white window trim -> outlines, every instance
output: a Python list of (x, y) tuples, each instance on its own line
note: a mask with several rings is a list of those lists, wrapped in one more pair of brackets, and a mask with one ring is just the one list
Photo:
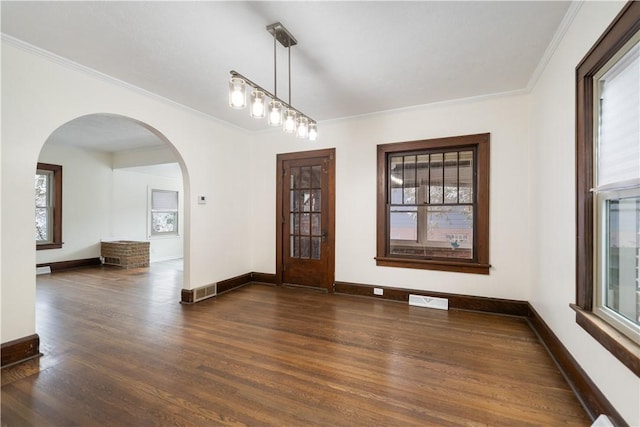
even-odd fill
[[(592, 312), (623, 334), (636, 342), (640, 342), (640, 326), (631, 321), (605, 305), (606, 285), (606, 247), (607, 243), (606, 232), (606, 225), (608, 221), (606, 210), (607, 201), (629, 197), (640, 196), (640, 183), (637, 179), (600, 186), (596, 183), (593, 193), (594, 213), (594, 258), (593, 267), (594, 273), (593, 302)], [(594, 112), (593, 129), (594, 154), (593, 159), (593, 174), (595, 181), (599, 175), (598, 164), (599, 130), (601, 113), (600, 108), (600, 101), (602, 90), (599, 83), (602, 77), (618, 63), (634, 46), (640, 42), (640, 32), (637, 32), (593, 77), (594, 86), (593, 91), (593, 108)]]
[[(182, 212), (181, 195), (179, 190), (177, 190), (159, 187), (154, 187), (148, 186), (147, 211), (147, 235), (149, 239), (174, 239), (180, 237), (181, 213)], [(177, 217), (176, 232), (154, 232), (152, 216), (153, 212), (152, 197), (154, 191), (172, 192), (177, 193), (178, 202), (178, 206), (176, 210)], [(163, 210), (159, 212), (166, 212)]]

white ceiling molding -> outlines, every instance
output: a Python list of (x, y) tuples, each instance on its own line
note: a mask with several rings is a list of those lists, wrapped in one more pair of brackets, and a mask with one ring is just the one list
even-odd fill
[(526, 88), (527, 92), (530, 92), (535, 86), (545, 69), (561, 42), (585, 0), (573, 0), (569, 7), (553, 37), (531, 77)]
[(51, 62), (72, 70), (83, 73), (93, 78), (118, 86), (146, 97), (155, 100), (196, 115), (219, 124), (230, 127), (247, 135), (251, 132), (241, 127), (185, 105), (179, 103), (170, 99), (118, 79), (94, 69), (83, 65), (21, 40), (4, 33), (0, 33), (2, 41), (14, 47), (41, 57)]
[(516, 90), (489, 94), (463, 98), (441, 101), (425, 104), (405, 107), (394, 109), (344, 117), (334, 119), (324, 120), (322, 124), (333, 123), (355, 119), (361, 119), (397, 113), (410, 112), (463, 104), (467, 104), (491, 100), (523, 95), (530, 93), (530, 90), (525, 88)]

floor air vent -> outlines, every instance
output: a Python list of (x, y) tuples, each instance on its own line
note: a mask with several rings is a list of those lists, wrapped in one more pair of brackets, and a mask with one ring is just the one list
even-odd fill
[(444, 298), (431, 297), (411, 294), (409, 296), (409, 305), (422, 307), (439, 309), (444, 310), (448, 310), (448, 299)]
[(213, 285), (207, 286), (199, 288), (194, 290), (194, 302), (197, 302), (208, 298), (216, 295), (216, 286), (215, 284)]
[(45, 266), (41, 267), (36, 267), (36, 275), (46, 274), (50, 274), (51, 273), (51, 269), (50, 266)]
[(121, 265), (121, 259), (118, 257), (104, 257), (104, 264), (115, 265)]

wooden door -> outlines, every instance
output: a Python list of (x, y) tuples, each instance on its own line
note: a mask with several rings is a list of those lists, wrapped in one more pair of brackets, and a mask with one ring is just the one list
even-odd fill
[(334, 278), (335, 252), (334, 248), (335, 242), (334, 232), (335, 228), (335, 149), (304, 152), (278, 155), (277, 236), (277, 280), (279, 284), (292, 284), (325, 289), (329, 292), (333, 292)]

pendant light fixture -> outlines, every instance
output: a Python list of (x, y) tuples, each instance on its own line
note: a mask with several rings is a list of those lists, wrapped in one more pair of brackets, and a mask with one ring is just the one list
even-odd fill
[[(251, 117), (260, 119), (266, 116), (268, 125), (273, 126), (282, 126), (284, 133), (295, 133), (297, 138), (315, 141), (318, 135), (316, 121), (292, 106), (291, 101), (291, 47), (296, 45), (297, 41), (293, 36), (279, 21), (266, 27), (268, 32), (273, 35), (274, 43), (274, 94), (268, 91), (234, 70), (230, 71), (229, 90), (229, 104), (232, 109), (244, 109), (247, 105), (247, 85), (251, 88), (249, 105)], [(288, 67), (289, 97), (287, 103), (277, 96), (277, 78), (276, 41), (288, 49)]]

